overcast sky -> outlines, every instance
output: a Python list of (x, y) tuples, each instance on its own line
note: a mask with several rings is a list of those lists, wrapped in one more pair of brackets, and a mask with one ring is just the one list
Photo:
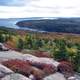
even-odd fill
[(18, 17), (16, 18), (31, 17), (80, 17), (80, 0), (0, 0), (0, 18), (14, 18)]

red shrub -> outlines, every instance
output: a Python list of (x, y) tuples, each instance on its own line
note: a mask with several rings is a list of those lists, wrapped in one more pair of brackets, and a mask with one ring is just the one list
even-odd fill
[(28, 62), (26, 62), (19, 60), (8, 60), (10, 61), (5, 61), (1, 63), (6, 66), (15, 72), (18, 73), (28, 76), (29, 75), (31, 71), (31, 67)]
[(44, 64), (43, 70), (46, 74), (47, 75), (55, 73), (57, 71), (56, 67), (49, 64)]
[(58, 67), (58, 71), (62, 73), (66, 76), (68, 77), (73, 75), (74, 74), (73, 67), (71, 63), (67, 61), (61, 61)]

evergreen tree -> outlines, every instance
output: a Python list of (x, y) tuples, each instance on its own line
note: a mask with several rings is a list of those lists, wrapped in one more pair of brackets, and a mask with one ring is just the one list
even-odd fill
[(73, 58), (74, 67), (76, 71), (80, 73), (80, 51), (78, 51), (78, 52)]
[(31, 34), (27, 34), (29, 35), (26, 35), (25, 40), (25, 46), (24, 47), (28, 49), (31, 49), (32, 47), (32, 38)]
[(4, 38), (2, 34), (0, 34), (0, 42), (3, 43), (4, 42)]
[(24, 43), (22, 39), (20, 38), (18, 39), (17, 48), (22, 50), (24, 47)]
[(69, 55), (66, 51), (65, 49), (61, 48), (58, 50), (53, 52), (55, 53), (53, 54), (55, 59), (58, 60), (69, 60)]

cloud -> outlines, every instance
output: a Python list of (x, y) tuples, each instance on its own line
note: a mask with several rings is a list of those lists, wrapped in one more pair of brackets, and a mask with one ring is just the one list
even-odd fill
[(78, 0), (2, 0), (2, 1), (0, 0), (0, 18), (9, 18), (13, 17), (11, 18), (20, 17), (80, 17), (80, 1)]

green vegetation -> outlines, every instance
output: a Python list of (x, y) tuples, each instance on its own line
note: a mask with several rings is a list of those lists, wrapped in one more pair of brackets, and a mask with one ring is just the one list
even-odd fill
[(74, 67), (75, 71), (80, 72), (80, 43), (75, 43), (70, 41), (66, 39), (56, 39), (52, 40), (46, 39), (35, 38), (31, 35), (33, 34), (27, 34), (25, 38), (23, 39), (25, 40), (21, 40), (20, 38), (19, 43), (20, 44), (17, 44), (20, 49), (24, 49), (37, 50), (41, 50), (50, 52), (53, 56), (53, 58), (54, 58), (59, 61), (60, 60), (66, 60), (71, 61), (74, 65)]
[(15, 44), (15, 47), (21, 50), (25, 49), (34, 50), (40, 50), (47, 51), (52, 54), (54, 59), (58, 61), (62, 60), (66, 60), (71, 61), (74, 65), (74, 70), (78, 72), (80, 72), (80, 43), (78, 42), (74, 42), (70, 39), (65, 37), (66, 38), (59, 38), (61, 39), (57, 38), (53, 39), (55, 38), (52, 39), (42, 38), (36, 37), (36, 35), (31, 34), (33, 33), (27, 33), (26, 35), (22, 36), (16, 33), (15, 33), (16, 35), (10, 33), (12, 32), (6, 31), (6, 35), (4, 30), (0, 30), (0, 42), (10, 42), (12, 45), (12, 42), (14, 46)]
[(1, 28), (0, 31), (0, 42), (3, 43), (11, 39), (11, 37), (13, 34), (13, 32), (11, 32), (3, 28)]
[(17, 42), (17, 48), (22, 50), (24, 46), (24, 43), (22, 39), (20, 37)]

